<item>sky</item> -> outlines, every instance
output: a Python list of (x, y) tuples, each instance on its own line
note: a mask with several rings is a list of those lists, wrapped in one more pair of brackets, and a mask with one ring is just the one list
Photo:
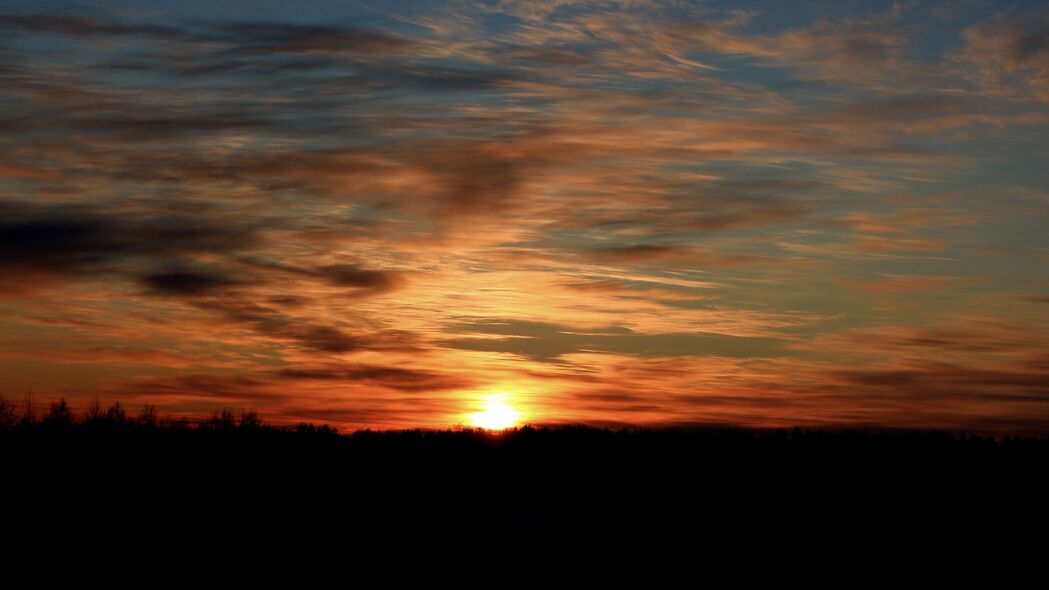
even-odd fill
[(322, 422), (345, 428), (442, 428), (467, 424), (484, 408), (513, 409), (519, 423), (666, 426), (690, 425), (944, 428), (991, 432), (1049, 433), (1049, 9), (1043, 2), (929, 1), (724, 2), (639, 0), (335, 1), (0, 1), (0, 395), (18, 403), (30, 389), (36, 402), (153, 404), (160, 415), (206, 416), (222, 408), (257, 412), (270, 423)]

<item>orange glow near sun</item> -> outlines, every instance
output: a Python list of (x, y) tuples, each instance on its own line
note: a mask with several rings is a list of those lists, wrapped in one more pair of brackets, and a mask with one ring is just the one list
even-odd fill
[(471, 415), (472, 423), (478, 427), (491, 430), (500, 430), (512, 427), (516, 424), (520, 414), (505, 402), (505, 394), (494, 394), (486, 397), (483, 406), (483, 410)]

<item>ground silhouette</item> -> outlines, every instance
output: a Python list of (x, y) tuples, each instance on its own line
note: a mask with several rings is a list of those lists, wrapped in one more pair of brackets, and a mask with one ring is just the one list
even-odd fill
[(62, 399), (37, 418), (32, 408), (20, 416), (11, 402), (0, 402), (0, 450), (8, 492), (8, 524), (20, 523), (27, 532), (97, 528), (99, 519), (130, 534), (148, 535), (163, 526), (181, 535), (188, 523), (220, 523), (215, 534), (297, 534), (309, 530), (352, 531), (384, 529), (498, 531), (528, 529), (594, 532), (670, 528), (685, 532), (746, 537), (752, 530), (821, 530), (826, 536), (865, 530), (887, 533), (902, 527), (960, 531), (1045, 519), (1044, 477), (1049, 439), (1028, 437), (995, 438), (944, 432), (876, 430), (612, 429), (577, 426), (515, 428), (497, 433), (474, 429), (341, 432), (325, 425), (267, 426), (255, 413), (223, 411), (206, 420), (160, 419), (150, 405), (131, 417), (120, 404), (104, 409), (96, 403), (77, 415)]

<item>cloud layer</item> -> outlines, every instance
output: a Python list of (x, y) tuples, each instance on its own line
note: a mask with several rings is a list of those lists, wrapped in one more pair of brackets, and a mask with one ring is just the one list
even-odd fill
[(271, 12), (252, 20), (149, 1), (134, 11), (14, 3), (0, 14), (0, 393), (86, 400), (95, 396), (156, 404), (162, 413), (204, 415), (221, 406), (251, 407), (273, 421), (325, 420), (347, 427), (442, 427), (465, 421), (492, 394), (504, 395), (533, 423), (805, 425), (871, 425), (1035, 432), (1049, 431), (1049, 325), (1047, 321), (1049, 178), (1042, 163), (1049, 152), (1049, 12), (1037, 3), (874, 3), (857, 10), (835, 3), (789, 8), (778, 3), (704, 4), (645, 2), (406, 2), (381, 13), (353, 3)]

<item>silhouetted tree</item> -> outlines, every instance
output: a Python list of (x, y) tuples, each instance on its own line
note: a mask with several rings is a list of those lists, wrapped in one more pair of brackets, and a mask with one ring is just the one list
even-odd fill
[(262, 423), (256, 411), (245, 411), (241, 413), (239, 421), (239, 428), (244, 429), (256, 429), (262, 426)]
[(15, 411), (15, 404), (7, 400), (2, 396), (0, 396), (0, 428), (6, 429), (14, 426), (18, 421)]
[(223, 409), (217, 412), (209, 419), (199, 425), (199, 428), (207, 430), (232, 430), (236, 428), (238, 422), (234, 413), (228, 409)]
[(99, 397), (96, 394), (88, 403), (87, 407), (84, 411), (84, 421), (88, 423), (92, 423), (101, 421), (103, 417), (103, 413)]
[(118, 400), (105, 411), (104, 417), (107, 422), (113, 424), (123, 424), (127, 422), (126, 412)]
[[(190, 426), (190, 422), (188, 418), (184, 416), (177, 418), (173, 418), (169, 416), (164, 419), (164, 426), (171, 430), (187, 430)], [(201, 425), (206, 427), (206, 423)]]
[(154, 404), (145, 403), (136, 420), (138, 425), (149, 428), (156, 427), (157, 425), (157, 417)]
[(58, 402), (52, 402), (48, 413), (44, 420), (44, 423), (51, 426), (66, 426), (73, 423), (73, 412), (64, 398), (60, 398)]
[(31, 424), (35, 423), (35, 411), (33, 394), (31, 389), (27, 389), (23, 401), (23, 411), (22, 422), (25, 424)]

